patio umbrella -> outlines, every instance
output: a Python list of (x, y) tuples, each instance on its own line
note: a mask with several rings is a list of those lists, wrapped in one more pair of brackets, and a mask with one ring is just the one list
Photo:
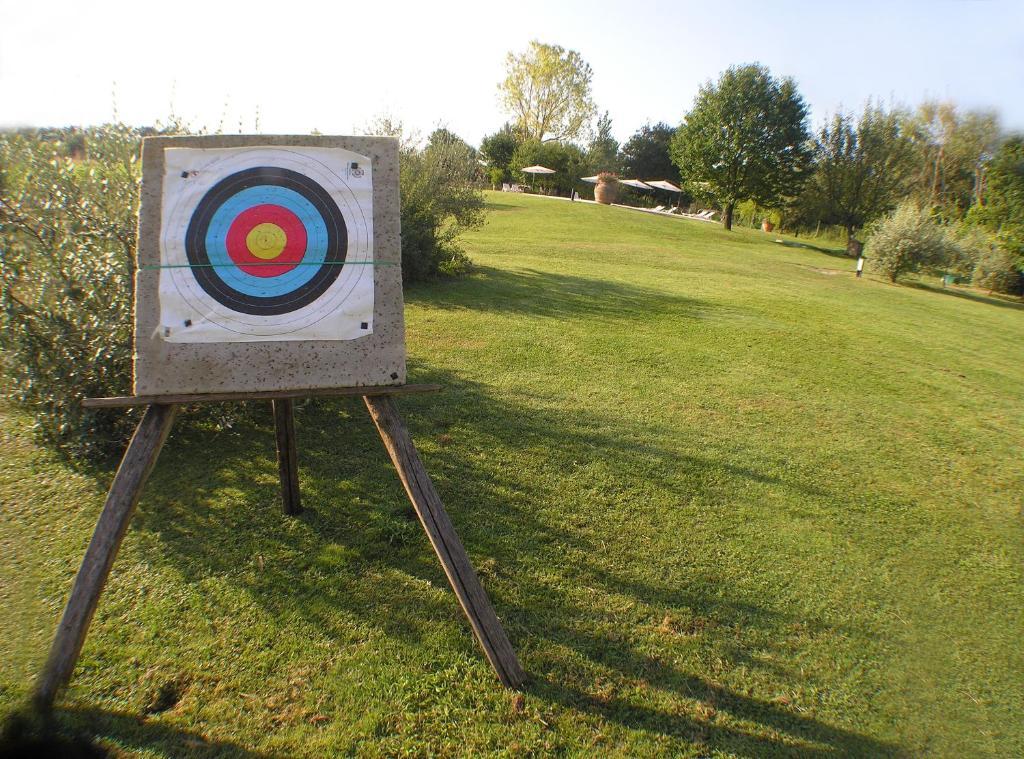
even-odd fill
[[(681, 193), (681, 188), (666, 180), (657, 180), (653, 181), (648, 181), (647, 184), (652, 187), (675, 193)], [(677, 198), (677, 206), (680, 204)]]
[(662, 180), (656, 180), (654, 181), (648, 181), (645, 183), (654, 188), (667, 190), (671, 192), (679, 193), (681, 192), (681, 188), (668, 181)]
[[(533, 165), (535, 166), (525, 167), (520, 170), (524, 173), (528, 173), (532, 175), (541, 174), (551, 174), (556, 173), (556, 171), (540, 165)], [(531, 187), (533, 187), (534, 177), (531, 177)]]
[(639, 180), (631, 179), (620, 179), (619, 183), (627, 185), (638, 189), (649, 190), (654, 188), (650, 185), (645, 183)]

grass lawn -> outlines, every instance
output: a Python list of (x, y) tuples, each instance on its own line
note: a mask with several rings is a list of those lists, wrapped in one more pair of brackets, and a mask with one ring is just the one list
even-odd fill
[[(1024, 307), (975, 294), (854, 279), (852, 262), (829, 251), (773, 243), (774, 236), (618, 209), (491, 193), (489, 222), (464, 242), (478, 269), (474, 276), (406, 292), (410, 382), (443, 382), (443, 394), (399, 399), (412, 433), (532, 681), (522, 696), (501, 689), (474, 641), (363, 408), (357, 401), (306, 402), (297, 417), (305, 514), (294, 520), (280, 515), (269, 408), (254, 422), (222, 432), (180, 420), (150, 481), (56, 718), (66, 732), (84, 731), (126, 755), (272, 757), (443, 755), (693, 756), (852, 755), (1021, 756), (1024, 752), (1024, 525)], [(43, 658), (113, 472), (78, 473), (32, 440), (29, 420), (8, 405), (0, 408), (0, 712), (20, 705)]]

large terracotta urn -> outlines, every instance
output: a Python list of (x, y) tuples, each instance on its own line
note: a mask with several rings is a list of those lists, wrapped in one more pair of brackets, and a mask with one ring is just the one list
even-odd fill
[(599, 180), (595, 187), (594, 195), (596, 203), (603, 204), (612, 204), (617, 198), (618, 185), (616, 180), (612, 179), (608, 180)]

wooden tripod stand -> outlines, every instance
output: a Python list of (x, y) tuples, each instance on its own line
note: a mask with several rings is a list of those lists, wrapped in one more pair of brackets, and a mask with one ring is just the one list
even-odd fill
[(172, 427), (179, 405), (214, 401), (270, 400), (273, 406), (284, 513), (291, 515), (301, 513), (293, 409), (295, 398), (361, 395), (411, 502), (480, 645), (503, 686), (517, 689), (527, 678), (434, 487), (391, 396), (440, 390), (438, 385), (407, 385), (388, 387), (353, 387), (318, 390), (151, 396), (86, 399), (82, 404), (92, 408), (139, 406), (147, 407), (119, 466), (59, 624), (46, 663), (35, 687), (34, 700), (37, 707), (49, 711), (60, 688), (70, 680), (101, 594), (143, 488)]

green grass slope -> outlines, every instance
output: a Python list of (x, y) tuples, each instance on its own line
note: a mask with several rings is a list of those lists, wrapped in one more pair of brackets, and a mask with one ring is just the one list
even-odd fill
[[(1024, 754), (1024, 662), (1019, 641), (1024, 625), (1024, 467), (1024, 310), (1016, 303), (853, 277), (851, 261), (823, 251), (773, 243), (772, 236), (612, 208), (493, 193), (488, 224), (464, 242), (479, 271), (465, 280), (413, 288), (406, 294), (411, 381), (444, 383), (444, 393), (399, 401), (419, 448), (532, 680), (523, 696), (501, 690), (476, 647), (363, 409), (357, 401), (306, 403), (297, 417), (305, 514), (294, 520), (280, 516), (270, 418), (227, 431), (181, 426), (171, 437), (141, 503), (57, 718), (62, 730), (98, 736), (106, 746), (131, 756), (656, 756), (888, 755), (1007, 756)], [(3, 409), (0, 467), (0, 710), (20, 705), (43, 658), (111, 475), (77, 473), (31, 441), (28, 420), (9, 407)]]

